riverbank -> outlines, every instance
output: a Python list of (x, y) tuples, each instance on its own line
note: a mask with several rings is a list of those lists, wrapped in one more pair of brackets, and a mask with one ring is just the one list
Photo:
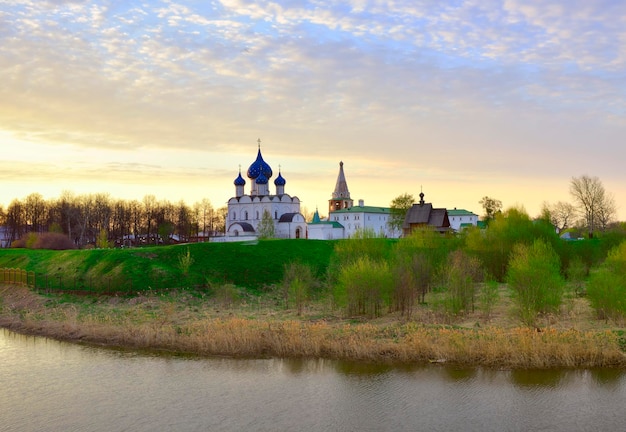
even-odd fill
[(327, 304), (318, 305), (300, 316), (276, 305), (276, 298), (264, 303), (251, 300), (234, 307), (182, 291), (165, 295), (142, 295), (134, 297), (93, 297), (42, 296), (22, 287), (0, 287), (0, 326), (18, 332), (49, 337), (60, 340), (140, 349), (161, 350), (206, 356), (312, 358), (324, 358), (385, 363), (422, 363), (429, 362), (504, 368), (601, 367), (626, 367), (624, 330), (606, 323), (593, 320), (582, 304), (570, 304), (564, 317), (546, 317), (542, 326), (537, 328), (519, 327), (507, 314), (505, 304), (488, 319), (470, 315), (458, 320), (443, 319), (426, 310), (418, 311), (410, 322), (392, 313), (380, 319), (362, 321), (342, 318)]

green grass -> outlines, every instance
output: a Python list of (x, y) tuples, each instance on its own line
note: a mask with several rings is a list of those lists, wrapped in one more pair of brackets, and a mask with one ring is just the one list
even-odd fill
[[(38, 287), (46, 274), (51, 281), (62, 278), (64, 286), (84, 286), (87, 290), (95, 286), (101, 289), (142, 291), (152, 289), (205, 285), (211, 283), (229, 283), (255, 291), (263, 290), (265, 286), (277, 283), (282, 279), (285, 263), (300, 262), (310, 266), (315, 276), (322, 277), (327, 270), (336, 241), (288, 240), (262, 240), (254, 243), (206, 243), (126, 249), (105, 249), (60, 251), (17, 249), (0, 249), (0, 268), (18, 268), (37, 273)], [(180, 257), (186, 254), (189, 249), (192, 261), (188, 274), (184, 275), (180, 263)]]

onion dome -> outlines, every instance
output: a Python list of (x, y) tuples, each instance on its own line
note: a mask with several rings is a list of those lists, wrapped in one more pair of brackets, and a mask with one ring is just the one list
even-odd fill
[(277, 186), (285, 186), (286, 182), (286, 181), (282, 176), (280, 172), (277, 178), (275, 179), (274, 184)]
[(234, 181), (234, 185), (237, 186), (245, 186), (246, 182), (242, 176), (240, 171), (238, 176)]
[[(260, 146), (259, 148), (256, 160), (251, 164), (247, 172), (248, 178), (253, 179), (257, 179), (262, 173), (265, 178), (267, 183), (268, 179), (272, 177), (273, 173), (271, 168), (263, 159), (261, 153)], [(260, 184), (265, 184), (264, 182)]]
[(268, 179), (262, 171), (255, 180), (256, 184), (261, 185), (265, 185), (268, 183)]

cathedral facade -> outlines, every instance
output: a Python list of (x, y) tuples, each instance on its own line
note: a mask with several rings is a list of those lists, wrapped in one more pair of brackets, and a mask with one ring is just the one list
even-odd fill
[[(242, 237), (253, 238), (260, 237), (259, 229), (265, 214), (265, 225), (270, 218), (274, 228), (274, 238), (307, 238), (307, 224), (304, 217), (300, 211), (300, 201), (298, 197), (285, 193), (286, 181), (279, 170), (278, 175), (273, 182), (274, 188), (273, 194), (270, 188), (270, 181), (273, 176), (273, 172), (262, 156), (259, 139), (259, 145), (256, 160), (251, 164), (246, 173), (247, 181), (243, 177), (240, 170), (238, 177), (234, 180), (235, 194), (228, 202), (228, 208), (226, 236), (234, 240)], [(249, 181), (249, 194), (245, 189)]]

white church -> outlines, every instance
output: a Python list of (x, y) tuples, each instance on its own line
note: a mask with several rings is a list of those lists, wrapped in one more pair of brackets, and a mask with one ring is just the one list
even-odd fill
[(273, 175), (272, 169), (264, 160), (261, 153), (260, 140), (258, 140), (258, 151), (256, 159), (249, 167), (246, 174), (250, 184), (249, 194), (245, 194), (246, 181), (241, 174), (241, 168), (238, 177), (234, 180), (235, 196), (228, 201), (228, 212), (226, 224), (226, 237), (231, 240), (243, 240), (247, 238), (253, 239), (258, 237), (258, 227), (266, 211), (270, 214), (274, 224), (275, 238), (307, 238), (307, 224), (304, 217), (300, 211), (300, 199), (296, 196), (291, 196), (285, 192), (286, 181), (280, 171), (274, 181), (274, 194), (270, 189), (269, 183)]
[(366, 206), (363, 199), (358, 200), (358, 205), (354, 205), (354, 202), (350, 195), (343, 167), (344, 163), (340, 161), (338, 175), (335, 188), (329, 201), (328, 214), (328, 219), (322, 221), (316, 209), (313, 219), (308, 225), (309, 239), (327, 240), (342, 239), (353, 237), (359, 230), (370, 230), (380, 237), (398, 237), (400, 233), (397, 233), (390, 229), (388, 223), (390, 216), (390, 208), (377, 206)]
[[(331, 240), (350, 238), (362, 230), (369, 230), (382, 237), (395, 238), (402, 236), (403, 231), (390, 229), (389, 222), (391, 215), (389, 207), (375, 206), (366, 206), (363, 200), (358, 200), (358, 205), (354, 205), (347, 183), (342, 162), (340, 162), (336, 184), (329, 203), (327, 219), (321, 220), (317, 209), (312, 220), (308, 224), (300, 210), (300, 199), (285, 193), (286, 181), (280, 171), (274, 181), (274, 194), (270, 189), (270, 180), (273, 176), (273, 171), (263, 158), (259, 138), (257, 158), (248, 169), (246, 175), (250, 183), (249, 191), (246, 195), (246, 181), (239, 170), (239, 174), (234, 181), (235, 196), (229, 199), (226, 226), (226, 235), (219, 241), (232, 241), (253, 240), (259, 237), (258, 229), (265, 213), (269, 214), (274, 225), (274, 238)], [(446, 226), (455, 231), (459, 231), (466, 226), (477, 224), (478, 216), (471, 212), (456, 209), (452, 210), (438, 209), (445, 213)], [(437, 225), (432, 219), (430, 209), (418, 223), (422, 225)], [(423, 192), (419, 204), (413, 205), (422, 208), (420, 214), (424, 213)]]

